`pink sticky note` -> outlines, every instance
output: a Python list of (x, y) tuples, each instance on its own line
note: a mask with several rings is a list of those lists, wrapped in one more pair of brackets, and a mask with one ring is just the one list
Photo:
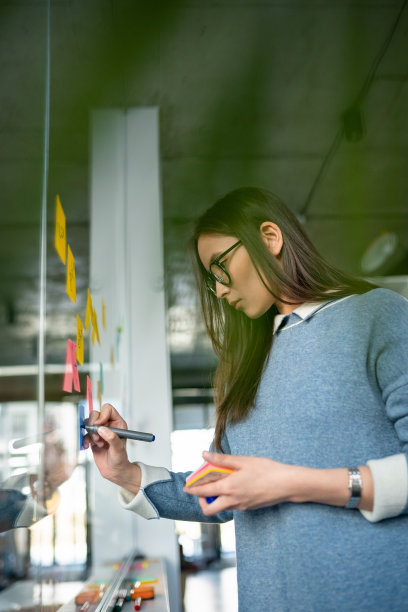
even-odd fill
[(72, 359), (73, 377), (74, 389), (79, 392), (80, 392), (80, 385), (78, 372), (76, 356), (76, 351), (77, 345), (73, 343), (72, 344)]
[(66, 392), (72, 393), (72, 384), (76, 391), (80, 392), (80, 385), (76, 357), (76, 345), (69, 338), (67, 342), (66, 358), (65, 371), (62, 389)]
[(86, 396), (88, 404), (89, 412), (92, 412), (93, 408), (92, 388), (92, 384), (91, 380), (87, 374), (86, 380), (87, 378), (87, 387)]
[(62, 388), (64, 392), (72, 393), (73, 372), (72, 361), (72, 342), (69, 338), (67, 342), (66, 354), (65, 371)]

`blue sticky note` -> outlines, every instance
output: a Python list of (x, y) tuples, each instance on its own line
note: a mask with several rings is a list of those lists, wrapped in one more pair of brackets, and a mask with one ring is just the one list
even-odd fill
[(84, 443), (84, 438), (86, 434), (84, 432), (84, 427), (85, 409), (84, 405), (81, 401), (78, 405), (78, 436), (79, 450), (83, 450), (84, 448), (83, 441)]

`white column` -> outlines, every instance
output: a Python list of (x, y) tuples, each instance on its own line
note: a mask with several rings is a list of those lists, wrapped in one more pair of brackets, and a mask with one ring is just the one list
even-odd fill
[[(98, 314), (102, 346), (93, 345), (91, 362), (104, 364), (104, 387), (103, 402), (108, 401), (116, 405), (125, 418), (130, 428), (155, 433), (156, 441), (152, 443), (128, 442), (130, 458), (154, 465), (171, 466), (170, 434), (172, 429), (171, 392), (169, 358), (166, 340), (166, 331), (159, 161), (159, 139), (158, 108), (143, 108), (127, 110), (103, 110), (94, 112), (92, 120), (91, 175), (91, 294), (98, 313), (102, 298), (106, 305), (107, 330), (102, 332), (102, 322)], [(115, 487), (94, 473), (92, 504), (94, 558), (95, 564), (123, 556), (133, 547), (148, 556), (165, 558), (168, 572), (171, 612), (180, 610), (179, 577), (179, 552), (173, 522), (166, 519), (147, 521), (118, 507)], [(123, 325), (117, 355), (117, 328)], [(115, 353), (115, 366), (110, 365), (112, 346)], [(95, 401), (98, 370), (93, 379)]]

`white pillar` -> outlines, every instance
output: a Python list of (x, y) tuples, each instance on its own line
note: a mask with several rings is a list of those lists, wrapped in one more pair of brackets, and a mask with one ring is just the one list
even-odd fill
[[(104, 363), (104, 385), (103, 402), (108, 401), (118, 406), (130, 428), (155, 433), (156, 441), (152, 443), (128, 442), (130, 458), (154, 465), (171, 466), (170, 434), (172, 429), (171, 392), (169, 358), (166, 340), (166, 330), (159, 162), (159, 139), (158, 108), (143, 108), (126, 110), (102, 110), (93, 112), (91, 143), (91, 262), (90, 287), (94, 305), (97, 309), (101, 344), (92, 346), (91, 363)], [(122, 557), (133, 547), (148, 556), (165, 557), (168, 574), (171, 612), (180, 610), (179, 575), (179, 552), (173, 522), (166, 519), (147, 521), (118, 507), (115, 487), (94, 473), (92, 504), (94, 563)], [(106, 305), (107, 330), (102, 332), (101, 299)], [(95, 401), (98, 370), (93, 377), (93, 396)], [(123, 326), (117, 355), (117, 329)], [(115, 367), (110, 366), (112, 348), (115, 354)]]

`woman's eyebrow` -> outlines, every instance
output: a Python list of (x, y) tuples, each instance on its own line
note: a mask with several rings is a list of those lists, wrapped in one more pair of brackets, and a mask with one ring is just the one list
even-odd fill
[(213, 253), (210, 258), (210, 263), (212, 262), (220, 256), (224, 251), (218, 251), (214, 253)]

